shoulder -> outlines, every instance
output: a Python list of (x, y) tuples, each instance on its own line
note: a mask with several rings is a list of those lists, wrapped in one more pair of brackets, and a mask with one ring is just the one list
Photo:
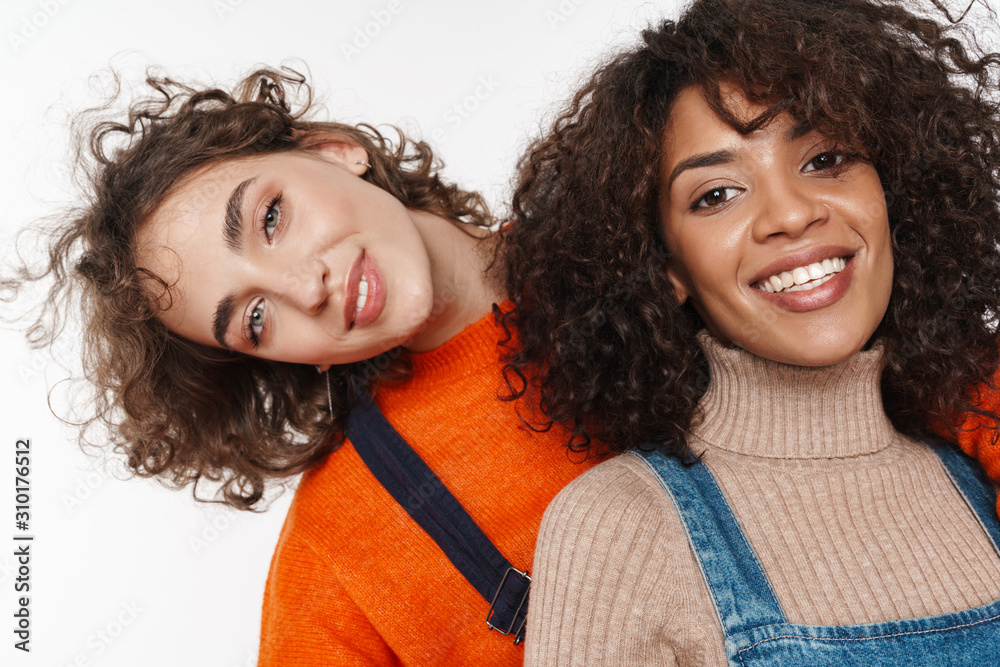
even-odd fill
[[(673, 664), (706, 648), (722, 647), (721, 634), (713, 625), (712, 605), (674, 503), (642, 459), (627, 453), (593, 468), (566, 487), (547, 509), (536, 547), (526, 641), (526, 665), (616, 664)], [(692, 664), (705, 664), (703, 660), (692, 660)]]
[(650, 471), (641, 458), (627, 454), (613, 458), (598, 465), (573, 480), (557, 495), (545, 512), (542, 527), (563, 524), (587, 524), (599, 526), (614, 517), (637, 514), (646, 514), (648, 509), (656, 507), (656, 511), (672, 507), (671, 501), (654, 474)]
[(590, 554), (597, 557), (588, 565), (583, 565), (578, 558), (571, 567), (589, 568), (599, 561), (618, 561), (637, 549), (651, 549), (663, 554), (686, 555), (688, 548), (683, 527), (671, 499), (641, 458), (626, 454), (607, 461), (584, 473), (560, 492), (546, 510), (537, 540), (534, 566), (536, 571), (563, 568), (574, 561), (574, 554)]

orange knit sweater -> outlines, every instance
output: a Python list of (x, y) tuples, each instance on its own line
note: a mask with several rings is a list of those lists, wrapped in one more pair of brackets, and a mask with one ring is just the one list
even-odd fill
[[(512, 638), (487, 629), (485, 621), (488, 605), (416, 523), (379, 484), (348, 442), (302, 479), (285, 522), (271, 566), (264, 602), (259, 663), (260, 667), (336, 665), (521, 665), (524, 648), (513, 645)], [(537, 533), (545, 507), (560, 489), (592, 464), (571, 462), (564, 446), (566, 433), (555, 428), (544, 434), (524, 429), (515, 410), (524, 405), (497, 400), (502, 384), (497, 348), (502, 332), (490, 315), (434, 351), (413, 355), (414, 376), (403, 385), (379, 388), (374, 399), (386, 417), (432, 469), (504, 555), (518, 569), (530, 568)]]
[[(958, 443), (967, 454), (976, 458), (991, 479), (1000, 482), (1000, 445), (996, 426), (992, 421), (975, 414), (969, 414), (964, 417), (959, 428)], [(973, 403), (986, 410), (1000, 414), (1000, 391), (986, 386), (979, 388), (973, 397)], [(991, 381), (995, 387), (1000, 387), (1000, 369)], [(997, 500), (997, 510), (1000, 515), (1000, 499)]]

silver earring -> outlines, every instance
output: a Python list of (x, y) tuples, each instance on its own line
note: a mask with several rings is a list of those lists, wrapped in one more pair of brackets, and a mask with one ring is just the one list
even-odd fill
[(331, 416), (333, 415), (332, 393), (330, 380), (329, 369), (327, 371), (323, 371), (318, 365), (315, 367), (318, 373), (322, 373), (325, 374), (326, 385), (327, 391), (328, 401), (328, 405)]
[(356, 160), (354, 164), (361, 164), (365, 165), (368, 169), (373, 169), (372, 165), (369, 162), (365, 161)]
[(333, 415), (334, 410), (333, 412), (332, 396), (329, 371), (328, 369), (325, 374), (326, 378), (326, 383), (328, 399), (328, 405), (331, 416)]

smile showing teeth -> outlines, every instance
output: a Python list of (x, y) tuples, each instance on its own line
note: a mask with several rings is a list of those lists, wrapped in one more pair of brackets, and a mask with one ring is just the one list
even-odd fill
[(358, 285), (358, 296), (355, 314), (360, 313), (366, 304), (368, 292), (368, 280), (366, 276), (362, 275)]
[(754, 284), (755, 288), (772, 293), (780, 293), (811, 290), (827, 282), (846, 267), (846, 259), (839, 257), (835, 257), (773, 275)]

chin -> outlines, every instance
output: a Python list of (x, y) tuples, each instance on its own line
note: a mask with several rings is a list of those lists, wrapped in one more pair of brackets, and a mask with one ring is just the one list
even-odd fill
[(403, 295), (397, 307), (397, 313), (400, 327), (408, 332), (408, 339), (418, 336), (428, 325), (436, 311), (432, 291), (415, 290)]
[(848, 359), (863, 349), (869, 337), (836, 338), (824, 340), (813, 339), (807, 345), (802, 343), (810, 340), (807, 336), (794, 341), (785, 341), (768, 349), (748, 350), (755, 354), (785, 364), (812, 367), (818, 367), (835, 365)]

